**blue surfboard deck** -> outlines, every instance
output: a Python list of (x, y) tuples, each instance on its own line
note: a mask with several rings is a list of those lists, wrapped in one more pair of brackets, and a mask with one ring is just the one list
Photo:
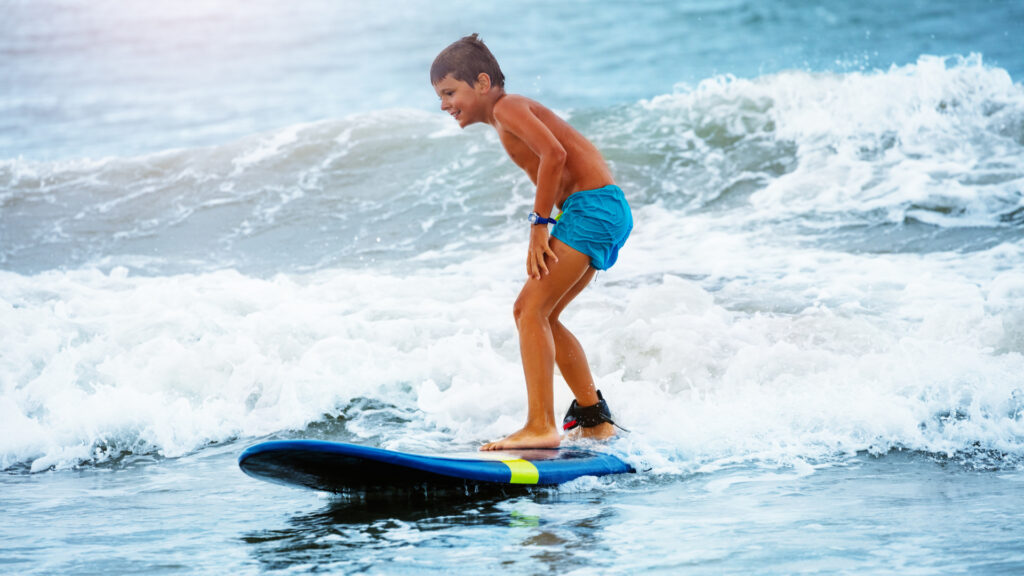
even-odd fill
[(439, 487), (473, 485), (509, 486), (516, 485), (556, 485), (584, 476), (596, 476), (634, 472), (631, 466), (613, 455), (572, 448), (540, 449), (442, 454), (416, 454), (345, 443), (306, 439), (262, 442), (248, 448), (239, 456), (239, 466), (248, 475), (265, 481), (332, 492), (402, 488), (427, 485)]

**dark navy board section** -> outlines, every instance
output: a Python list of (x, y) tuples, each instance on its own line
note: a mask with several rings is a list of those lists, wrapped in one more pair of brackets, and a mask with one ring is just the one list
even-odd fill
[(239, 466), (246, 474), (259, 479), (286, 485), (297, 485), (324, 491), (366, 490), (396, 488), (426, 484), (441, 486), (462, 485), (469, 483), (500, 485), (518, 484), (551, 485), (563, 483), (582, 476), (597, 476), (635, 471), (628, 464), (612, 455), (569, 448), (553, 449), (539, 449), (440, 455), (413, 454), (365, 446), (318, 440), (284, 440), (264, 442), (247, 448), (239, 457)]

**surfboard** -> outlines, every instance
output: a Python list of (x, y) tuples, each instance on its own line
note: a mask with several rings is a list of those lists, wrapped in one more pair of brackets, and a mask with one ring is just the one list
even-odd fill
[(321, 491), (342, 492), (357, 490), (370, 491), (420, 486), (447, 487), (477, 484), (495, 486), (557, 485), (584, 476), (598, 476), (635, 472), (631, 466), (613, 455), (575, 448), (541, 449), (440, 454), (417, 454), (352, 444), (319, 440), (304, 439), (261, 442), (249, 447), (239, 456), (239, 466), (248, 476), (275, 483), (310, 488)]

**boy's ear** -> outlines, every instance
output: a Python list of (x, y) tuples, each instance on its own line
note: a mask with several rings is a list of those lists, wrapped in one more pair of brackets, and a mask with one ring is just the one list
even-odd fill
[(489, 90), (491, 86), (491, 80), (488, 74), (484, 73), (479, 73), (476, 79), (476, 86), (480, 91), (481, 93), (486, 94)]

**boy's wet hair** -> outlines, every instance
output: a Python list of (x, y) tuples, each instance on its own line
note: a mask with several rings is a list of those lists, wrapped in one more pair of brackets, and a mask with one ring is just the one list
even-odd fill
[(504, 76), (494, 56), (479, 38), (477, 33), (461, 38), (444, 49), (435, 59), (430, 69), (431, 85), (436, 84), (450, 74), (457, 80), (466, 82), (474, 87), (479, 73), (486, 73), (490, 78), (492, 86), (504, 88)]

